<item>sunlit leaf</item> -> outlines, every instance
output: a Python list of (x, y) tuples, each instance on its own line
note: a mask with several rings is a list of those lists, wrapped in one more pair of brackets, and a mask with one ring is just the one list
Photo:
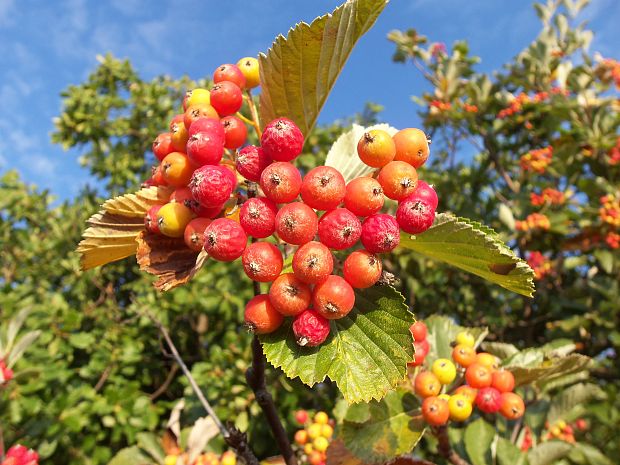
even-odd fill
[(172, 189), (167, 187), (153, 187), (144, 188), (137, 192), (116, 197), (108, 200), (103, 203), (102, 208), (108, 213), (143, 219), (146, 212), (154, 205), (162, 205), (168, 202)]

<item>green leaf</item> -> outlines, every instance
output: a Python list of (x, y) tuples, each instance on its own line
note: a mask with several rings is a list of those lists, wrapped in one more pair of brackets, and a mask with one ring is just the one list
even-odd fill
[(23, 354), (34, 342), (41, 334), (41, 330), (34, 330), (36, 331), (31, 331), (22, 336), (12, 348), (8, 356), (6, 361), (9, 368), (10, 368), (20, 359)]
[(500, 358), (501, 359), (505, 359), (514, 355), (518, 353), (519, 351), (514, 345), (506, 343), (496, 342), (486, 342), (482, 344), (482, 348), (486, 351)]
[(142, 452), (138, 446), (128, 447), (129, 448), (121, 449), (108, 463), (108, 465), (148, 465), (151, 463), (151, 459)]
[(444, 316), (433, 315), (424, 320), (428, 330), (427, 339), (431, 348), (425, 359), (426, 364), (430, 367), (436, 358), (446, 358), (451, 359), (452, 348), (451, 343), (456, 339), (456, 335), (462, 330), (474, 335), (476, 348), (488, 333), (487, 328), (470, 328), (457, 325), (453, 320)]
[(278, 117), (287, 117), (294, 120), (306, 137), (310, 133), (327, 98), (353, 48), (361, 36), (369, 30), (387, 4), (387, 0), (349, 0), (331, 13), (315, 19), (310, 25), (302, 21), (290, 30), (286, 38), (282, 35), (278, 36), (266, 54), (261, 54), (259, 58), (261, 87), (260, 104), (260, 118), (263, 125)]
[(165, 457), (165, 453), (159, 438), (155, 434), (147, 432), (141, 432), (136, 435), (137, 443), (138, 446), (149, 454), (152, 458), (152, 459), (158, 463), (163, 463)]
[(613, 462), (598, 449), (591, 445), (583, 442), (578, 442), (574, 444), (573, 449), (570, 453), (570, 459), (578, 463), (584, 463), (590, 465), (613, 465)]
[(586, 370), (591, 361), (588, 357), (577, 354), (572, 354), (568, 356), (539, 361), (538, 363), (530, 363), (522, 365), (512, 363), (505, 363), (504, 367), (509, 369), (515, 377), (515, 382), (517, 386), (533, 383), (541, 384), (564, 376)]
[(564, 441), (552, 440), (553, 441), (544, 442), (531, 449), (528, 453), (528, 460), (530, 465), (552, 465), (554, 462), (567, 456), (572, 449), (572, 445)]
[(509, 440), (500, 436), (497, 442), (496, 453), (498, 465), (524, 465), (527, 457), (518, 447)]
[(604, 400), (606, 396), (605, 392), (599, 387), (593, 384), (581, 383), (569, 387), (557, 395), (552, 398), (547, 420), (551, 425), (560, 420), (570, 421), (577, 417), (571, 414), (575, 409), (579, 409), (579, 415), (585, 411), (585, 407), (582, 405), (592, 399)]
[(517, 257), (499, 238), (493, 230), (479, 223), (447, 213), (437, 215), (434, 225), (425, 232), (417, 236), (401, 235), (400, 250), (405, 249), (412, 250), (429, 258), (441, 261), (474, 274), (514, 292), (531, 297), (534, 291), (534, 272), (525, 261)]
[(491, 462), (491, 445), (495, 436), (495, 429), (481, 418), (479, 418), (468, 425), (465, 430), (464, 437), (465, 448), (472, 464), (475, 465), (485, 465)]
[(389, 393), (380, 401), (373, 401), (367, 404), (355, 405), (351, 407), (357, 410), (365, 410), (367, 419), (362, 422), (354, 421), (348, 421), (348, 414), (344, 421), (341, 430), (341, 436), (347, 448), (366, 463), (383, 463), (401, 454), (409, 453), (418, 443), (425, 431), (425, 424), (420, 415), (420, 402), (411, 392), (400, 389)]
[(301, 347), (296, 344), (290, 321), (285, 322), (277, 332), (261, 336), (266, 359), (273, 365), (282, 369), (289, 378), (299, 377), (302, 382), (311, 386), (324, 380), (326, 376), (335, 382), (346, 400), (350, 403), (379, 399), (406, 377), (406, 362), (413, 359), (412, 337), (409, 328), (414, 320), (412, 313), (408, 311), (401, 294), (388, 286), (375, 286), (356, 293), (356, 305), (346, 317), (331, 322), (331, 333), (327, 340), (317, 348)]

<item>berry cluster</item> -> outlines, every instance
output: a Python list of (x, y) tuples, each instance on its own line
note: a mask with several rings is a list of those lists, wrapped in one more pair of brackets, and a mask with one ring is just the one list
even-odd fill
[(527, 262), (530, 267), (534, 270), (535, 279), (540, 280), (552, 272), (553, 268), (550, 259), (544, 255), (539, 251), (530, 251), (527, 257)]
[(39, 456), (37, 452), (31, 449), (28, 449), (24, 446), (20, 445), (15, 445), (8, 449), (3, 460), (0, 465), (38, 465)]
[[(422, 415), (426, 422), (433, 426), (445, 425), (449, 420), (460, 422), (467, 420), (471, 415), (475, 406), (484, 413), (500, 413), (506, 418), (512, 420), (522, 417), (525, 407), (522, 398), (513, 392), (515, 382), (514, 377), (510, 371), (498, 368), (498, 359), (490, 353), (476, 353), (474, 336), (462, 331), (457, 336), (452, 353), (452, 360), (440, 357), (434, 361), (430, 370), (423, 369), (417, 373), (413, 382), (414, 391), (422, 400)], [(421, 322), (417, 322), (410, 328), (417, 342), (421, 343), (426, 341), (427, 327)], [(447, 387), (456, 380), (459, 373), (466, 384), (458, 384), (448, 391)], [(428, 342), (426, 348), (422, 345), (421, 357), (423, 361), (428, 351)], [(415, 365), (423, 365), (418, 359)]]
[(531, 171), (539, 174), (543, 174), (550, 163), (551, 163), (553, 155), (553, 146), (548, 146), (546, 147), (532, 150), (520, 157), (520, 165), (523, 171)]
[(298, 445), (298, 453), (301, 463), (307, 463), (311, 465), (325, 465), (326, 461), (326, 452), (334, 433), (334, 428), (335, 422), (326, 413), (321, 411), (316, 413), (311, 421), (308, 413), (304, 410), (300, 410), (295, 413), (295, 418), (297, 423), (304, 427), (296, 432), (294, 438), (296, 445)]
[(549, 218), (545, 215), (540, 213), (532, 213), (527, 216), (525, 220), (519, 220), (515, 221), (515, 227), (517, 231), (521, 231), (540, 230), (545, 231), (549, 230), (551, 226)]
[(0, 359), (0, 386), (7, 383), (12, 379), (14, 374), (13, 370), (7, 367), (5, 361)]
[(554, 205), (562, 205), (566, 200), (566, 194), (558, 190), (551, 188), (544, 188), (541, 194), (534, 193), (530, 193), (530, 202), (533, 206)]
[(237, 458), (234, 452), (229, 450), (224, 452), (220, 455), (213, 452), (207, 452), (199, 455), (194, 462), (189, 463), (189, 453), (175, 454), (169, 454), (164, 459), (164, 465), (236, 465), (237, 461)]
[(561, 95), (566, 96), (569, 94), (567, 90), (554, 86), (550, 92), (544, 91), (537, 92), (530, 96), (528, 93), (520, 93), (513, 97), (507, 107), (501, 110), (497, 115), (500, 120), (514, 115), (521, 112), (524, 106), (528, 105), (541, 103), (547, 101), (553, 95)]

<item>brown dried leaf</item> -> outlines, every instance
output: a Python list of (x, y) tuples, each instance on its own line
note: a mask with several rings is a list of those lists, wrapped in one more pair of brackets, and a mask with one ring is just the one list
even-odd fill
[(172, 238), (143, 231), (136, 237), (137, 247), (136, 258), (141, 270), (151, 273), (159, 278), (154, 284), (155, 288), (161, 291), (167, 291), (188, 282), (203, 265), (208, 256), (204, 251), (197, 253), (188, 248), (182, 239)]
[(107, 200), (102, 206), (105, 211), (109, 213), (116, 214), (128, 217), (144, 218), (144, 216), (151, 206), (159, 204), (162, 205), (168, 202), (169, 197), (173, 190), (168, 187), (160, 187), (153, 186), (144, 188), (137, 192), (123, 195)]

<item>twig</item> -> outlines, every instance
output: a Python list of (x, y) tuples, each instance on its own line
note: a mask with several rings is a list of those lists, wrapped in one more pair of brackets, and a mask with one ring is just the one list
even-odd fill
[(444, 425), (432, 429), (433, 433), (438, 439), (438, 452), (452, 464), (455, 465), (471, 465), (453, 450), (450, 444), (446, 426)]
[(160, 387), (158, 388), (149, 396), (152, 402), (165, 392), (173, 380), (175, 375), (178, 370), (179, 366), (178, 364), (173, 364), (166, 378)]
[(94, 387), (94, 391), (97, 392), (103, 387), (111, 372), (112, 371), (113, 363), (110, 363), (105, 369)]
[(250, 88), (246, 92), (246, 99), (248, 103), (248, 106), (250, 110), (252, 118), (252, 122), (249, 123), (254, 127), (256, 133), (259, 140), (260, 141), (262, 134), (260, 127), (259, 115), (252, 96)]

